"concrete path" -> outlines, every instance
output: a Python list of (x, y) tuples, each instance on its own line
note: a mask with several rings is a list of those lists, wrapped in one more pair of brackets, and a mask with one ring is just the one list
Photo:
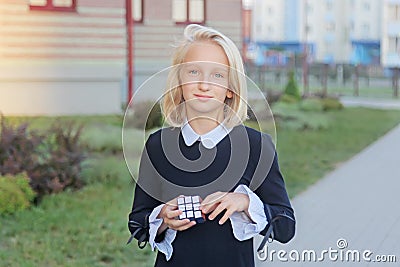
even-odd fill
[[(400, 266), (400, 125), (394, 129), (337, 169), (296, 197), (292, 201), (297, 221), (297, 230), (295, 238), (288, 244), (283, 245), (275, 241), (268, 246), (268, 255), (273, 251), (285, 250), (287, 255), (281, 254), (281, 258), (287, 259), (287, 263), (279, 260), (277, 253), (273, 253), (273, 259), (269, 256), (264, 262), (255, 258), (256, 266), (329, 266), (333, 265), (346, 266)], [(375, 261), (377, 255), (395, 255), (396, 263), (379, 263)], [(308, 260), (308, 254), (313, 259), (312, 253), (304, 250), (315, 250), (317, 262)], [(324, 261), (318, 261), (324, 250), (329, 250), (324, 255)], [(261, 238), (255, 238), (255, 249), (259, 245)], [(356, 263), (352, 259), (358, 259), (356, 254), (360, 255), (360, 261)], [(296, 257), (298, 252), (300, 261), (291, 260)], [(307, 260), (301, 260), (303, 254)], [(365, 257), (369, 262), (363, 259), (363, 252)]]
[(370, 98), (356, 97), (352, 97), (346, 96), (348, 97), (341, 97), (340, 100), (343, 104), (344, 106), (353, 107), (365, 107), (379, 109), (399, 109), (400, 111), (400, 99), (388, 99)]

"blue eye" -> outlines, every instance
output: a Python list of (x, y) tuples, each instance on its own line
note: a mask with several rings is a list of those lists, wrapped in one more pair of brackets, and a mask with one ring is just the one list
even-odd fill
[(192, 76), (196, 76), (199, 75), (199, 71), (195, 70), (189, 70), (189, 74)]
[(214, 76), (216, 78), (224, 78), (224, 76), (220, 73), (215, 73)]

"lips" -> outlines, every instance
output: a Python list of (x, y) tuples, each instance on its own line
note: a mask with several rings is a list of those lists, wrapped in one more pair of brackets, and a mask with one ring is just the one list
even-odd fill
[(194, 94), (195, 97), (202, 99), (209, 99), (214, 97), (211, 96), (198, 94)]

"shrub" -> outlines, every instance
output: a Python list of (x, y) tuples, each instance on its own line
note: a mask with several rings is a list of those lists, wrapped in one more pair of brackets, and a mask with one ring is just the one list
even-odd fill
[(322, 104), (323, 108), (324, 111), (333, 110), (339, 110), (343, 109), (343, 105), (338, 99), (334, 98), (324, 98), (320, 100)]
[(10, 175), (0, 176), (0, 214), (12, 214), (18, 211), (28, 208), (31, 204), (35, 196), (34, 192), (31, 188), (29, 184), (29, 179), (26, 173), (21, 173), (14, 176)]
[(83, 185), (80, 174), (81, 170), (81, 164), (85, 157), (80, 144), (80, 137), (83, 126), (77, 126), (72, 122), (60, 124), (54, 124), (46, 133), (46, 135), (40, 135), (33, 131), (28, 131), (28, 123), (15, 127), (8, 125), (3, 118), (1, 124), (0, 149), (0, 175), (10, 174), (14, 175), (22, 172), (26, 172), (30, 179), (30, 184), (33, 190), (37, 193), (37, 197), (36, 201), (40, 200), (43, 195), (53, 193), (59, 192), (67, 188), (79, 188)]
[(13, 175), (26, 171), (28, 174), (34, 171), (38, 162), (41, 163), (41, 158), (38, 152), (40, 146), (43, 146), (45, 138), (44, 135), (40, 135), (35, 131), (28, 131), (28, 124), (24, 123), (18, 126), (14, 127), (6, 123), (4, 117), (1, 117), (0, 148), (0, 175), (10, 174)]
[(324, 110), (322, 102), (320, 99), (312, 98), (308, 98), (310, 99), (305, 99), (300, 102), (299, 105), (300, 110), (307, 111), (311, 111), (320, 112)]
[(294, 71), (289, 71), (288, 76), (288, 82), (285, 88), (284, 94), (292, 96), (297, 99), (301, 99), (301, 98), (298, 86), (295, 78)]
[(62, 125), (57, 123), (50, 128), (47, 133), (48, 135), (47, 144), (41, 154), (43, 157), (44, 162), (37, 167), (36, 171), (29, 174), (32, 188), (41, 195), (60, 192), (68, 188), (72, 188), (77, 189), (83, 186), (81, 175), (82, 163), (85, 157), (80, 141), (80, 136), (84, 125), (76, 126), (74, 122), (67, 122)]

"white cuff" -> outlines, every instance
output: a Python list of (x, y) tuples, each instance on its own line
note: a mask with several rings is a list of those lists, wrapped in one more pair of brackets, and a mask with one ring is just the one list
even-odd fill
[(240, 241), (246, 240), (252, 238), (263, 230), (266, 226), (268, 222), (265, 213), (264, 209), (264, 205), (260, 198), (245, 185), (241, 184), (233, 192), (239, 193), (243, 193), (249, 196), (249, 204), (248, 211), (250, 218), (248, 216), (245, 212), (234, 212), (230, 217), (231, 224), (233, 229), (233, 233), (236, 239)]
[(151, 246), (153, 252), (155, 247), (161, 252), (165, 254), (167, 262), (171, 258), (173, 251), (172, 243), (174, 240), (176, 236), (176, 230), (170, 229), (168, 228), (165, 233), (165, 238), (160, 242), (159, 243), (155, 242), (155, 238), (157, 234), (158, 228), (162, 225), (163, 219), (157, 217), (165, 204), (162, 204), (153, 209), (153, 210), (149, 217), (149, 235), (150, 233), (149, 239), (149, 243)]

